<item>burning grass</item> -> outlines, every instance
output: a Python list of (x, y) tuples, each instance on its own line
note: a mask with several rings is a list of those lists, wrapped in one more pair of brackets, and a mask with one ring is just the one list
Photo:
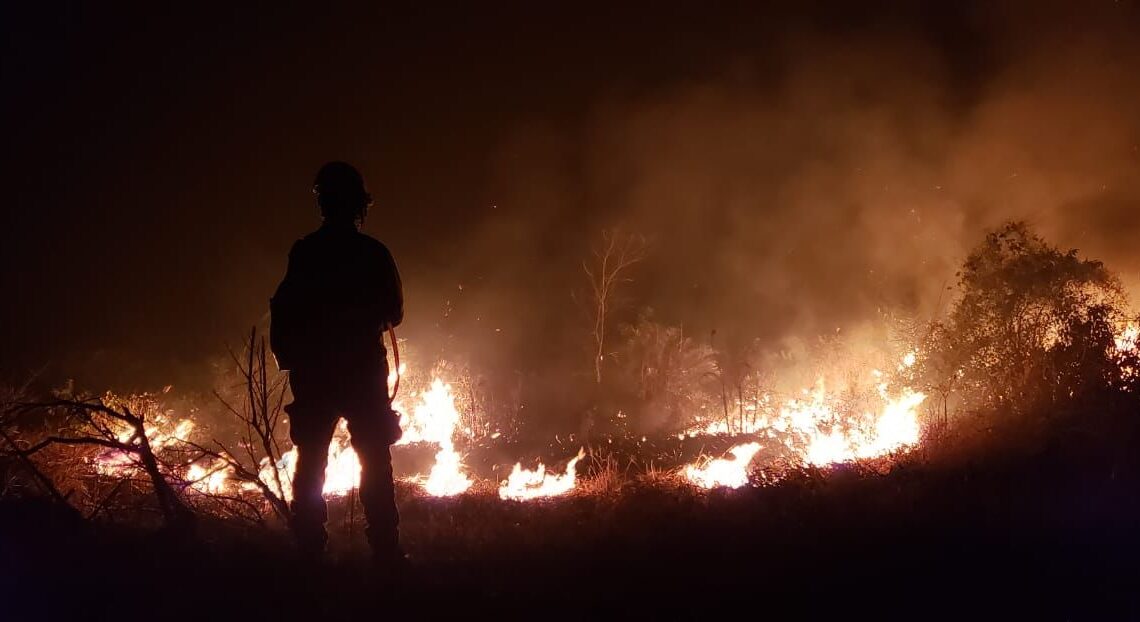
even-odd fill
[(1128, 606), (1129, 569), (1140, 546), (1131, 527), (1140, 516), (1132, 491), (1140, 482), (1136, 430), (1074, 445), (1058, 428), (1036, 449), (1014, 452), (943, 442), (893, 460), (862, 461), (824, 468), (786, 466), (769, 485), (706, 490), (689, 485), (673, 470), (630, 467), (616, 454), (583, 459), (574, 493), (532, 501), (503, 501), (493, 483), (480, 480), (462, 495), (433, 498), (412, 482), (399, 485), (403, 539), (419, 570), (398, 590), (369, 576), (361, 536), (360, 507), (352, 495), (331, 499), (332, 563), (318, 572), (298, 567), (280, 530), (242, 527), (230, 521), (203, 520), (194, 547), (106, 523), (73, 523), (24, 505), (0, 504), (4, 533), (24, 536), (6, 549), (22, 570), (20, 604), (45, 585), (72, 595), (88, 614), (131, 618), (132, 614), (105, 598), (122, 576), (132, 577), (132, 610), (151, 612), (169, 607), (173, 593), (209, 609), (225, 597), (227, 611), (276, 616), (477, 613), (513, 618), (558, 608), (555, 617), (587, 615), (589, 611), (691, 617), (743, 606), (759, 607), (772, 615), (816, 617), (826, 611), (908, 617), (937, 603), (941, 613), (984, 602), (984, 612), (1029, 616), (1119, 618)]
[[(796, 397), (778, 399), (768, 395), (739, 409), (749, 415), (734, 421), (696, 417), (682, 433), (634, 438), (624, 435), (566, 441), (580, 445), (577, 454), (558, 456), (564, 444), (540, 450), (554, 459), (502, 462), (501, 434), (485, 431), (480, 435), (462, 423), (472, 418), (463, 412), (467, 403), (457, 399), (451, 383), (433, 374), (426, 386), (409, 390), (395, 406), (404, 412), (404, 435), (393, 451), (396, 468), (405, 487), (420, 496), (441, 498), (493, 494), (503, 501), (528, 502), (562, 496), (606, 495), (647, 484), (704, 489), (768, 486), (782, 481), (798, 469), (847, 464), (876, 465), (877, 471), (889, 471), (896, 460), (920, 445), (925, 395), (909, 387), (893, 388), (885, 373), (872, 369), (864, 375), (869, 388), (828, 394), (822, 380)], [(54, 480), (65, 478), (72, 490), (84, 490), (73, 502), (92, 517), (105, 512), (125, 487), (137, 490), (147, 475), (167, 518), (184, 509), (264, 523), (268, 512), (285, 519), (295, 456), (278, 425), (284, 388), (265, 379), (264, 347), (252, 335), (249, 348), (261, 356), (248, 356), (241, 372), (249, 385), (246, 399), (239, 407), (223, 402), (247, 428), (236, 445), (245, 457), (207, 434), (196, 421), (164, 406), (161, 395), (107, 396), (96, 400), (25, 404), (15, 410), (41, 409), (49, 417), (63, 417), (65, 433), (10, 441), (14, 455), (31, 467), (33, 454), (49, 449), (47, 465), (54, 473), (33, 478), (62, 499)], [(353, 505), (361, 469), (342, 423), (330, 444), (325, 496)], [(897, 363), (897, 372), (909, 372), (921, 355), (911, 349)], [(66, 466), (54, 444), (83, 447)], [(1134, 348), (1129, 327), (1114, 341), (1117, 347)], [(141, 458), (150, 450), (150, 468)]]
[[(476, 488), (497, 488), (499, 498), (522, 501), (572, 494), (580, 482), (579, 464), (593, 465), (603, 454), (628, 461), (621, 477), (635, 479), (649, 472), (662, 472), (702, 488), (741, 487), (757, 481), (749, 475), (758, 468), (779, 461), (803, 465), (821, 465), (879, 456), (914, 446), (919, 441), (918, 409), (924, 395), (905, 388), (894, 398), (881, 373), (873, 370), (865, 378), (879, 382), (875, 392), (866, 392), (857, 403), (827, 394), (821, 382), (801, 399), (769, 400), (753, 412), (750, 427), (734, 435), (718, 421), (703, 423), (697, 418), (683, 434), (643, 436), (631, 446), (619, 437), (620, 450), (613, 447), (614, 438), (581, 439), (576, 455), (555, 458), (549, 465), (541, 461), (498, 463), (500, 433), (478, 434), (463, 422), (473, 419), (453, 391), (453, 383), (431, 373), (427, 382), (400, 395), (394, 407), (403, 412), (404, 435), (394, 448), (394, 459), (404, 481), (430, 497), (452, 497)], [(12, 441), (18, 456), (31, 466), (32, 455), (55, 444), (93, 446), (97, 451), (79, 456), (88, 469), (87, 485), (97, 487), (108, 481), (135, 481), (141, 473), (149, 476), (159, 501), (168, 517), (185, 506), (212, 510), (230, 503), (229, 514), (243, 514), (260, 523), (268, 510), (285, 519), (296, 453), (283, 438), (281, 407), (285, 399), (285, 383), (270, 378), (264, 345), (253, 333), (243, 355), (233, 357), (246, 388), (236, 402), (217, 395), (227, 411), (243, 424), (236, 443), (225, 443), (191, 416), (183, 417), (163, 403), (162, 394), (32, 403), (16, 408), (25, 414), (35, 410), (64, 420), (64, 431), (31, 443)], [(343, 423), (337, 428), (330, 450), (324, 493), (331, 498), (353, 496), (359, 483), (360, 466)], [(592, 491), (622, 485), (615, 471), (601, 476), (607, 485), (589, 484)], [(739, 445), (720, 449), (727, 440)], [(719, 457), (717, 450), (736, 458)]]
[[(984, 530), (992, 511), (1030, 518), (1040, 506), (1067, 520), (1085, 520), (1051, 498), (1054, 483), (1080, 498), (1082, 479), (1108, 484), (1095, 517), (1112, 517), (1107, 505), (1119, 502), (1116, 479), (1140, 484), (1137, 456), (1137, 330), (1117, 298), (1115, 281), (1099, 264), (1056, 252), (1022, 228), (1009, 227), (987, 239), (966, 264), (959, 301), (949, 316), (890, 344), (829, 344), (807, 383), (765, 381), (754, 362), (731, 360), (675, 330), (659, 330), (642, 321), (617, 367), (593, 361), (592, 425), (571, 433), (525, 438), (519, 433), (517, 402), (503, 415), (487, 405), (512, 402), (487, 398), (459, 366), (443, 362), (402, 370), (405, 391), (396, 397), (404, 436), (393, 449), (405, 541), (414, 554), (435, 569), (478, 567), (477, 559), (519, 582), (490, 578), (480, 583), (494, 594), (550, 590), (500, 562), (513, 559), (556, 583), (583, 569), (583, 550), (610, 564), (666, 581), (661, 568), (627, 564), (640, 555), (710, 590), (718, 587), (692, 567), (703, 546), (728, 560), (737, 575), (706, 571), (741, 590), (747, 575), (787, 585), (779, 571), (750, 567), (709, 533), (746, 542), (751, 555), (811, 572), (814, 559), (835, 559), (819, 542), (804, 542), (804, 560), (781, 537), (808, 541), (829, 528), (858, 540), (869, 529), (882, 547), (902, 546), (877, 530), (908, 530), (913, 522), (953, 531), (943, 518), (972, 503), (970, 525)], [(197, 519), (198, 533), (239, 531), (246, 538), (279, 544), (287, 518), (294, 453), (285, 439), (282, 409), (288, 386), (267, 364), (264, 344), (252, 333), (244, 351), (234, 356), (239, 381), (218, 391), (221, 417), (202, 404), (185, 410), (170, 405), (167, 393), (92, 398), (66, 393), (46, 401), (11, 395), (3, 420), (4, 500), (49, 498), (102, 528), (109, 524), (185, 526)], [(325, 494), (330, 499), (334, 546), (350, 566), (361, 553), (362, 515), (356, 495), (360, 468), (343, 425), (330, 445)], [(829, 542), (840, 549), (875, 555), (841, 539)], [(1121, 518), (1140, 518), (1135, 503), (1123, 503)], [(855, 516), (850, 525), (820, 516)], [(599, 425), (594, 415), (605, 408), (611, 413)], [(677, 560), (659, 548), (677, 547)]]

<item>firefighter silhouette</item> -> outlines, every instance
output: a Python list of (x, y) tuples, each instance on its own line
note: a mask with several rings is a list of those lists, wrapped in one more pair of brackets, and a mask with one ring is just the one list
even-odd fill
[(329, 445), (340, 416), (346, 419), (352, 443), (361, 463), (360, 497), (368, 524), (366, 534), (378, 563), (404, 563), (398, 535), (399, 516), (395, 502), (390, 446), (400, 438), (399, 416), (391, 407), (387, 384), (388, 367), (382, 334), (403, 321), (402, 285), (393, 257), (384, 244), (360, 231), (371, 202), (361, 173), (345, 162), (330, 162), (319, 169), (313, 187), (323, 222), (317, 230), (296, 242), (290, 250), (286, 274), (271, 300), (271, 347), (280, 368), (288, 371), (294, 400), (287, 407), (290, 437), (297, 449), (297, 463), (293, 482), (292, 529), (302, 552), (311, 557), (321, 557), (327, 542), (327, 507), (322, 493)]

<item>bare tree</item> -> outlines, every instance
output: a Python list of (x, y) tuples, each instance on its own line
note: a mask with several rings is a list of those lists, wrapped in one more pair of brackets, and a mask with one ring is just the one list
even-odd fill
[[(209, 443), (197, 442), (162, 419), (162, 409), (156, 395), (142, 394), (123, 398), (109, 394), (101, 398), (71, 397), (69, 389), (51, 402), (25, 402), (6, 397), (0, 423), (0, 453), (18, 461), (33, 483), (60, 504), (89, 507), (88, 519), (99, 515), (122, 489), (137, 481), (138, 474), (145, 474), (167, 526), (187, 533), (192, 530), (195, 509), (261, 522), (265, 506), (246, 492), (252, 489), (259, 491), (275, 515), (288, 520), (287, 485), (281, 474), (280, 423), (287, 389), (287, 377), (270, 369), (265, 339), (252, 330), (242, 353), (230, 352), (240, 378), (236, 397), (216, 396), (243, 425), (235, 450), (216, 439)], [(73, 452), (93, 452), (88, 459), (99, 459), (99, 452), (111, 452), (121, 466), (106, 470), (94, 481), (77, 485), (57, 463), (54, 448), (68, 448), (67, 464), (78, 463)], [(15, 418), (24, 414), (51, 430), (40, 434), (20, 430)], [(199, 486), (220, 472), (243, 486)], [(99, 481), (115, 477), (110, 493), (86, 500)]]
[(594, 374), (596, 383), (601, 384), (603, 364), (606, 354), (607, 320), (615, 305), (615, 294), (620, 285), (631, 281), (627, 274), (631, 267), (646, 258), (648, 245), (643, 236), (625, 232), (615, 229), (603, 230), (599, 244), (592, 250), (592, 259), (582, 262), (583, 269), (589, 280), (592, 323), (591, 333)]
[[(758, 407), (761, 370), (758, 362), (759, 346), (757, 341), (727, 339), (713, 351), (712, 357), (714, 369), (710, 372), (720, 385), (721, 406), (727, 429), (731, 430), (735, 427), (742, 432), (746, 429), (746, 407), (749, 401), (746, 397), (746, 385), (752, 385), (749, 395), (753, 407)], [(731, 418), (729, 403), (730, 396), (734, 400), (737, 417), (735, 423)], [(713, 329), (709, 340), (715, 340), (718, 332)]]
[[(6, 430), (0, 430), (0, 434), (8, 448), (7, 452), (20, 460), (31, 473), (35, 481), (51, 496), (58, 501), (67, 503), (67, 495), (62, 494), (49, 477), (31, 459), (44, 450), (58, 446), (75, 446), (96, 447), (119, 452), (147, 476), (167, 527), (180, 532), (193, 531), (193, 514), (171, 482), (180, 480), (174, 474), (178, 460), (165, 460), (158, 451), (166, 446), (155, 446), (148, 432), (148, 413), (155, 406), (149, 395), (126, 400), (108, 396), (104, 398), (81, 398), (16, 404), (7, 414), (35, 412), (60, 416), (65, 424), (58, 430), (31, 444), (22, 442)], [(108, 501), (109, 497), (98, 504), (92, 516)], [(119, 489), (117, 485), (111, 496)]]
[[(288, 519), (289, 514), (284, 483), (278, 465), (282, 457), (279, 425), (282, 416), (284, 400), (288, 389), (287, 375), (277, 373), (270, 374), (265, 337), (258, 337), (255, 326), (251, 330), (243, 354), (229, 352), (241, 379), (242, 399), (236, 404), (215, 390), (215, 397), (245, 426), (238, 444), (244, 450), (239, 454), (215, 439), (213, 443), (216, 450), (194, 444), (204, 454), (224, 462), (237, 479), (254, 485), (259, 489), (276, 514), (283, 519)], [(262, 470), (269, 470), (269, 482), (262, 476)]]

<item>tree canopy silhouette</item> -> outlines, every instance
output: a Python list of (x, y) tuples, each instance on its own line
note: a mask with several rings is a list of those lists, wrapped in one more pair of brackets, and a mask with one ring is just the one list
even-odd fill
[(1120, 362), (1113, 338), (1128, 322), (1126, 297), (1118, 278), (1100, 262), (1081, 257), (1077, 250), (1062, 251), (1043, 240), (1023, 222), (1011, 222), (992, 232), (969, 254), (958, 274), (956, 301), (946, 319), (933, 325), (923, 348), (926, 354), (920, 373), (925, 375), (926, 382), (942, 400), (944, 409), (948, 400), (956, 399), (967, 408), (988, 407), (1007, 412), (1024, 412), (1040, 405), (1074, 398), (1082, 392), (1112, 386), (1121, 377)]

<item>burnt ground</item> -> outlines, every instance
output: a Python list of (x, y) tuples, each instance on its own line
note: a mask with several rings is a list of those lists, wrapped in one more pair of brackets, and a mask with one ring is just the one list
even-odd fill
[(186, 619), (379, 619), (385, 616), (569, 619), (624, 617), (711, 618), (739, 608), (749, 618), (904, 618), (1140, 619), (1140, 457), (1130, 432), (1106, 442), (1064, 436), (1028, 450), (912, 457), (883, 475), (858, 467), (841, 467), (826, 473), (796, 473), (777, 486), (706, 493), (667, 483), (627, 485), (618, 492), (537, 503), (506, 503), (484, 493), (444, 501), (403, 495), (405, 544), (416, 561), (415, 573), (401, 585), (387, 584), (369, 570), (358, 533), (346, 533), (341, 515), (333, 517), (337, 547), (327, 567), (299, 567), (283, 533), (203, 521), (197, 540), (177, 541), (157, 532), (119, 524), (89, 524), (39, 501), (5, 501), (0, 510), (5, 618)]

